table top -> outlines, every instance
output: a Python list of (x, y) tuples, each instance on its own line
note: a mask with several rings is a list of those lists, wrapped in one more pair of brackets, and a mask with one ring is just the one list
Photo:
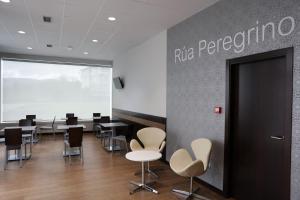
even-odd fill
[(162, 156), (162, 154), (156, 151), (140, 150), (142, 151), (133, 151), (126, 154), (126, 159), (133, 161), (139, 162), (143, 162), (154, 161), (160, 159)]
[(105, 128), (119, 127), (124, 126), (128, 126), (128, 124), (121, 122), (114, 122), (110, 123), (100, 123), (100, 127), (101, 126)]
[(23, 130), (21, 131), (34, 131), (36, 128), (36, 126), (15, 126), (13, 127), (6, 127), (0, 130), (0, 132), (4, 132), (5, 129), (9, 129), (20, 128)]
[(83, 124), (79, 124), (77, 125), (58, 125), (56, 129), (61, 130), (66, 130), (70, 128), (72, 128), (83, 127), (85, 130), (86, 126)]

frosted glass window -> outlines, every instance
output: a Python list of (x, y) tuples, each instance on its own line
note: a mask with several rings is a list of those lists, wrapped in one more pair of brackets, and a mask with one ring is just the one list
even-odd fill
[(83, 119), (92, 118), (92, 113), (99, 112), (103, 115), (111, 115), (111, 105), (112, 69), (103, 67), (86, 66), (70, 65), (26, 62), (6, 60), (2, 60), (1, 65), (1, 122), (14, 121), (24, 118), (28, 114), (36, 114), (38, 119), (44, 119), (51, 120), (55, 115), (58, 120), (64, 118), (66, 113), (75, 113), (75, 116)]

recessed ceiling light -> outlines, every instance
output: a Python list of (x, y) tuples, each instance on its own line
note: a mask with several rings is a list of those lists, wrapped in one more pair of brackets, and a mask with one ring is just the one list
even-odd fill
[(67, 49), (68, 50), (70, 51), (74, 49), (73, 48), (72, 46), (68, 46)]
[(97, 39), (93, 39), (92, 42), (97, 43), (99, 41)]
[(8, 0), (0, 0), (1, 2), (6, 3), (10, 3), (12, 1)]
[(33, 48), (29, 46), (27, 48), (28, 50), (32, 50)]
[(115, 21), (117, 19), (114, 17), (108, 17), (108, 20), (111, 21)]
[(18, 33), (21, 34), (26, 34), (26, 32), (21, 30), (19, 30)]
[(85, 55), (88, 55), (88, 52), (84, 52)]

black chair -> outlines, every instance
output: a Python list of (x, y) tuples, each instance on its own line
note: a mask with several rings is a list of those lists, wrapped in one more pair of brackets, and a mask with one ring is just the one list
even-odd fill
[(93, 117), (101, 117), (101, 113), (93, 113)]
[(66, 113), (66, 117), (67, 119), (71, 117), (75, 117), (74, 113)]
[(20, 167), (22, 167), (22, 129), (20, 128), (13, 128), (11, 129), (5, 129), (4, 133), (5, 137), (5, 143), (6, 147), (5, 154), (5, 160), (4, 171), (7, 167), (9, 156), (9, 151), (14, 150), (14, 151), (18, 151), (18, 155)]
[(66, 124), (67, 125), (77, 125), (78, 123), (78, 118), (76, 117), (69, 117), (68, 119), (67, 117)]
[[(112, 129), (110, 128), (106, 128), (102, 127), (99, 125), (97, 125), (98, 131), (97, 130), (97, 134), (96, 136), (101, 139), (101, 143), (105, 142), (104, 143), (104, 146), (106, 146), (106, 139), (109, 139), (110, 140), (112, 133)], [(99, 121), (99, 123), (110, 123), (111, 121), (109, 116), (102, 116)]]
[[(68, 146), (69, 150), (71, 148), (78, 148), (80, 152), (80, 158), (82, 163), (84, 163), (83, 156), (82, 137), (83, 139), (83, 127), (77, 127), (75, 128), (69, 128), (68, 132), (69, 134), (68, 139), (66, 139), (64, 143), (65, 145), (65, 156), (66, 154), (66, 150)], [(69, 165), (71, 161), (71, 155), (69, 152)]]
[[(22, 135), (23, 134), (26, 136), (24, 140), (25, 148), (25, 152), (28, 150), (26, 150), (27, 148), (27, 144), (28, 144), (32, 145), (33, 137), (33, 133), (30, 131), (22, 131)], [(19, 126), (31, 126), (32, 124), (32, 120), (30, 119), (20, 119), (19, 122)], [(32, 147), (31, 145), (30, 147)]]
[(95, 135), (97, 135), (98, 128), (96, 127), (100, 124), (98, 123), (101, 123), (101, 119), (99, 118), (93, 118), (93, 132), (97, 134)]
[(32, 120), (30, 119), (20, 119), (19, 122), (19, 126), (32, 126)]
[(36, 115), (26, 115), (26, 119), (28, 119), (32, 120), (32, 126), (36, 126), (36, 122), (34, 120), (36, 119)]

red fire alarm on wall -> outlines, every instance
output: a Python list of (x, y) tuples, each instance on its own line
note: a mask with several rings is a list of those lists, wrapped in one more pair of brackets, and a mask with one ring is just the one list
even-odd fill
[(214, 113), (219, 114), (223, 113), (222, 112), (222, 107), (220, 107), (216, 106), (215, 108), (214, 106)]

